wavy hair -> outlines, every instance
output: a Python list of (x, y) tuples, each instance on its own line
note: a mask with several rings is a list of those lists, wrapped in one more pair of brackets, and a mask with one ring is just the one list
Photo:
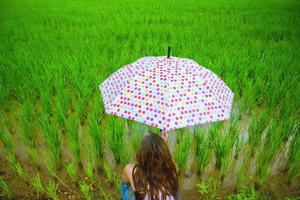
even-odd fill
[(136, 169), (133, 173), (133, 179), (136, 190), (138, 194), (138, 199), (144, 199), (146, 195), (152, 200), (166, 200), (167, 196), (172, 196), (176, 199), (178, 199), (177, 195), (178, 193), (178, 175), (175, 164), (172, 159), (172, 157), (167, 144), (158, 134), (151, 133), (146, 135), (142, 142), (141, 147), (137, 155), (137, 165)]

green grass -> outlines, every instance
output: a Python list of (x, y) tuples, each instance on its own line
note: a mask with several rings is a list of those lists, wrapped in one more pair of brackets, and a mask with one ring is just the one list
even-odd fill
[[(195, 142), (198, 171), (202, 172), (210, 159), (210, 153), (214, 153), (218, 168), (225, 174), (232, 161), (228, 158), (233, 149), (236, 160), (242, 159), (244, 153), (250, 149), (251, 159), (257, 159), (254, 178), (260, 186), (270, 177), (274, 159), (282, 145), (290, 142), (287, 158), (287, 177), (291, 183), (299, 174), (299, 138), (296, 133), (299, 132), (299, 99), (300, 94), (299, 81), (299, 17), (300, 3), (295, 0), (263, 0), (259, 1), (241, 0), (196, 0), (176, 1), (158, 0), (97, 1), (19, 0), (1, 0), (0, 5), (0, 132), (0, 140), (7, 152), (7, 160), (12, 170), (28, 181), (27, 173), (20, 164), (21, 159), (17, 153), (18, 146), (24, 144), (25, 152), (33, 164), (39, 168), (39, 173), (43, 173), (44, 167), (63, 186), (56, 170), (66, 170), (74, 182), (79, 183), (80, 172), (76, 165), (83, 162), (85, 154), (83, 148), (91, 149), (92, 155), (88, 160), (86, 173), (92, 178), (100, 175), (95, 170), (104, 167), (100, 164), (105, 163), (105, 148), (109, 148), (117, 164), (123, 166), (134, 157), (129, 150), (138, 151), (144, 128), (134, 123), (129, 126), (129, 138), (126, 132), (124, 120), (106, 116), (98, 87), (100, 83), (119, 68), (143, 56), (151, 56), (166, 55), (167, 47), (171, 46), (173, 56), (190, 58), (215, 72), (231, 89), (235, 94), (234, 102), (237, 106), (230, 122), (234, 128), (222, 135), (223, 123), (214, 123), (206, 136), (196, 133)], [(188, 149), (189, 139), (184, 138), (179, 142), (176, 159), (182, 171), (190, 151)], [(44, 186), (49, 195), (56, 199), (56, 184)], [(116, 173), (110, 167), (106, 176)], [(249, 137), (242, 138), (241, 134), (249, 131)], [(250, 117), (249, 129), (245, 131), (246, 124)], [(83, 128), (82, 137), (79, 137), (79, 127)], [(67, 152), (71, 152), (71, 156), (66, 156)]]

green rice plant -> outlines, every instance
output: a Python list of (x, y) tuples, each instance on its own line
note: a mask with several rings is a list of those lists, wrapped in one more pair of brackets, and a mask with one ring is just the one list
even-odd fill
[(51, 122), (50, 118), (48, 114), (42, 112), (41, 114), (40, 112), (40, 124), (49, 148), (51, 152), (55, 162), (57, 165), (60, 161), (61, 155), (60, 150), (61, 152), (61, 144), (59, 136), (59, 130), (56, 124)]
[(82, 153), (80, 145), (79, 137), (78, 132), (79, 128), (79, 124), (78, 121), (76, 117), (69, 117), (66, 123), (67, 130), (68, 134), (67, 133), (70, 149), (75, 160), (77, 164), (81, 167), (82, 167)]
[(57, 190), (58, 188), (58, 184), (54, 184), (56, 183), (52, 180), (51, 180), (46, 187), (46, 192), (50, 198), (54, 200), (58, 200)]
[(75, 182), (77, 180), (77, 176), (76, 167), (74, 162), (70, 162), (67, 167), (67, 171), (73, 182)]
[(92, 147), (91, 149), (89, 145), (86, 145), (86, 159), (87, 157), (86, 165), (84, 169), (86, 174), (89, 178), (90, 180), (94, 180), (94, 152)]
[(46, 167), (51, 176), (55, 177), (57, 176), (56, 171), (56, 165), (54, 160), (51, 156), (47, 156), (46, 159)]
[(38, 151), (36, 147), (26, 146), (25, 147), (25, 148), (28, 154), (35, 165), (39, 168), (40, 166)]
[(270, 199), (266, 196), (257, 192), (254, 188), (250, 186), (251, 187), (245, 187), (245, 186), (236, 194), (234, 194), (227, 197), (228, 200), (267, 200)]
[(91, 193), (88, 185), (83, 181), (82, 181), (79, 183), (81, 192), (83, 194), (83, 198), (89, 200), (93, 199), (92, 198), (92, 193)]
[(216, 168), (220, 169), (221, 167), (226, 168), (230, 154), (231, 149), (233, 145), (233, 141), (229, 133), (222, 133), (224, 134), (220, 134), (217, 138), (216, 136), (214, 144), (214, 149), (216, 161)]
[(243, 150), (247, 143), (247, 141), (241, 137), (241, 135), (237, 136), (236, 135), (235, 142), (235, 150), (234, 159), (236, 159), (236, 161), (239, 157), (241, 151)]
[(31, 183), (32, 185), (38, 193), (38, 199), (40, 194), (40, 193), (44, 193), (44, 191), (45, 191), (39, 175), (39, 173), (31, 179)]
[(211, 178), (210, 178), (205, 182), (204, 182), (196, 184), (198, 190), (201, 195), (201, 199), (217, 199), (217, 193), (221, 185), (221, 184), (220, 180), (215, 180)]
[(123, 121), (119, 118), (113, 116), (109, 116), (107, 120), (108, 120), (108, 130), (109, 134), (108, 136), (109, 142), (109, 146), (114, 155), (117, 164), (126, 164), (129, 158), (127, 152), (125, 151), (129, 150), (125, 148), (124, 137), (124, 125)]
[(258, 188), (269, 178), (271, 174), (272, 160), (275, 156), (278, 151), (278, 150), (283, 139), (283, 135), (280, 133), (282, 130), (281, 128), (275, 120), (271, 125), (267, 132), (262, 149), (257, 158), (255, 172), (255, 187)]
[(51, 92), (51, 88), (47, 87), (44, 87), (44, 88), (40, 90), (40, 96), (41, 108), (42, 112), (50, 114), (52, 113), (51, 107), (52, 109), (52, 102), (51, 104), (52, 97)]
[(24, 145), (34, 146), (34, 139), (35, 139), (33, 127), (34, 119), (35, 106), (32, 104), (30, 100), (26, 98), (23, 103), (22, 110), (20, 114), (20, 117), (22, 125), (23, 132), (21, 135), (22, 140), (25, 140)]
[(207, 134), (205, 134), (204, 130), (199, 127), (197, 127), (195, 131), (195, 136), (196, 150), (195, 155), (197, 163), (197, 173), (199, 174), (203, 174), (205, 166), (208, 164), (211, 158), (212, 147), (209, 147), (209, 140)]
[(298, 176), (300, 176), (300, 147), (299, 149), (300, 141), (300, 136), (298, 133), (300, 132), (296, 132), (293, 136), (289, 147), (288, 159), (287, 163), (288, 169), (288, 183), (290, 183)]
[(268, 113), (265, 109), (257, 118), (252, 117), (250, 122), (248, 132), (249, 130), (249, 138), (248, 142), (251, 147), (251, 156), (253, 157), (255, 153), (255, 149), (258, 147), (261, 142), (261, 140), (263, 132), (267, 126), (268, 122)]
[(94, 178), (94, 168), (92, 163), (90, 163), (92, 162), (88, 160), (85, 168), (85, 171), (90, 180), (93, 180)]
[(112, 184), (114, 183), (114, 175), (110, 167), (105, 163), (103, 167), (104, 172), (109, 182)]
[(2, 197), (6, 197), (7, 199), (11, 199), (12, 195), (12, 194), (7, 184), (4, 179), (0, 176), (0, 189), (1, 191), (0, 195), (0, 199)]
[(178, 142), (175, 148), (174, 157), (175, 161), (177, 164), (179, 173), (182, 173), (188, 160), (188, 157), (190, 153), (191, 149), (191, 133), (187, 132), (189, 131), (184, 132), (182, 129), (181, 131), (177, 131), (177, 140)]
[(14, 154), (11, 153), (10, 152), (6, 158), (10, 166), (23, 180), (27, 182), (28, 180), (28, 174), (24, 171), (22, 167), (17, 161)]
[(208, 135), (209, 139), (209, 146), (213, 147), (216, 139), (219, 137), (220, 131), (223, 124), (222, 122), (216, 122), (212, 124), (211, 123)]
[(95, 111), (95, 108), (94, 108), (88, 118), (89, 129), (89, 133), (92, 139), (93, 144), (95, 151), (96, 161), (99, 161), (103, 159), (103, 154), (104, 134), (102, 130), (100, 130), (99, 121), (100, 115), (99, 117), (98, 112)]
[(199, 192), (200, 192), (201, 196), (202, 195), (208, 194), (208, 185), (203, 182), (201, 183), (196, 184), (197, 187)]
[(1, 134), (0, 135), (0, 139), (3, 144), (9, 153), (14, 154), (15, 154), (15, 148), (13, 143), (13, 139), (11, 133), (5, 128)]

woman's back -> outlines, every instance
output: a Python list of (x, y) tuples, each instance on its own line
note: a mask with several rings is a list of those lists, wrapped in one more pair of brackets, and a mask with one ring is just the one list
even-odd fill
[(134, 192), (136, 199), (144, 200), (145, 199), (158, 200), (162, 199), (163, 200), (177, 200), (178, 188), (178, 175), (176, 166), (172, 159), (172, 157), (167, 144), (159, 135), (151, 133), (151, 134), (146, 135), (142, 142), (141, 147), (136, 157), (136, 165), (128, 164), (124, 169), (122, 180), (126, 183), (130, 183), (131, 187)]
[[(137, 200), (151, 200), (150, 196), (152, 195), (148, 193), (146, 193), (146, 194), (140, 190), (137, 189), (139, 188), (136, 184), (136, 182), (139, 182), (135, 180), (138, 178), (135, 173), (137, 168), (137, 165), (134, 165), (132, 172), (132, 178), (135, 190), (134, 192), (135, 198)], [(159, 195), (159, 200), (164, 199), (163, 194), (162, 196), (162, 191), (164, 191), (165, 192), (163, 187), (158, 191)], [(166, 199), (164, 200), (175, 200), (175, 198), (171, 195), (166, 195), (165, 197)], [(148, 189), (150, 189), (149, 186)]]

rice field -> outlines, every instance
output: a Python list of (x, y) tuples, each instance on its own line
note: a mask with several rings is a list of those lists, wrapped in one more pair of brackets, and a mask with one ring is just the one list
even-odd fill
[(190, 58), (216, 73), (231, 89), (235, 94), (231, 120), (185, 128), (169, 133), (168, 144), (179, 169), (182, 199), (300, 199), (299, 79), (299, 68), (300, 2), (295, 0), (263, 0), (259, 1), (241, 0), (189, 0), (183, 1), (151, 0), (110, 0), (64, 1), (52, 0), (0, 0), (0, 7), (0, 190), (0, 199), (120, 199), (121, 169), (129, 162), (133, 162), (141, 141), (148, 130), (158, 133), (157, 129), (138, 123), (105, 114), (98, 85), (117, 69), (142, 57), (166, 55), (168, 46), (172, 47), (172, 56)]

